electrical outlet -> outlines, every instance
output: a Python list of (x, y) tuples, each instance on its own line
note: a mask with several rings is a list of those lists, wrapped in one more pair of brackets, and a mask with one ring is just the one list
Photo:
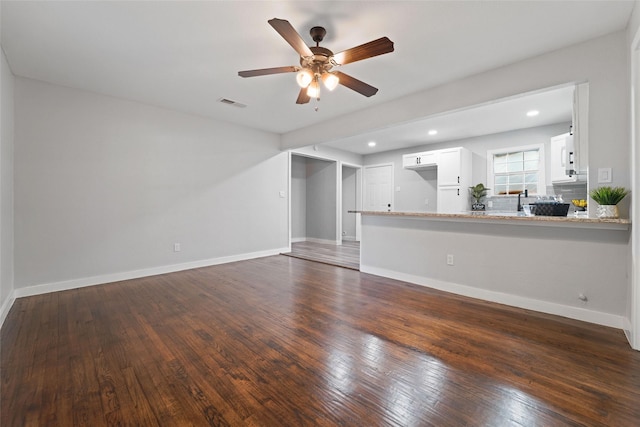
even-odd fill
[(424, 202), (425, 205), (429, 205), (429, 200), (427, 197)]
[(447, 265), (453, 266), (454, 264), (454, 255), (452, 254), (448, 254), (446, 259)]
[(181, 250), (181, 244), (179, 243), (174, 243), (174, 252), (180, 252)]

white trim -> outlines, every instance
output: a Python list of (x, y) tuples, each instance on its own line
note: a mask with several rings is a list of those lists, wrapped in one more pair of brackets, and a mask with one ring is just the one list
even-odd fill
[[(340, 175), (340, 191), (339, 202), (340, 202), (338, 211), (339, 215), (338, 219), (339, 229), (338, 235), (341, 240), (358, 241), (359, 230), (360, 226), (359, 222), (360, 218), (360, 214), (356, 214), (356, 236), (342, 236), (343, 228), (342, 230), (343, 218), (342, 196), (343, 192), (342, 171), (344, 167), (356, 170), (356, 210), (361, 210), (362, 200), (361, 202), (362, 194), (362, 189), (358, 187), (358, 176), (362, 176), (363, 166), (341, 161), (339, 163)], [(360, 183), (362, 186), (362, 181), (360, 178)]]
[(361, 264), (360, 271), (364, 273), (372, 274), (419, 285), (443, 291), (465, 296), (549, 314), (616, 328), (623, 329), (625, 322), (624, 317), (612, 314), (601, 312), (539, 300), (488, 290), (450, 282), (441, 281), (424, 277)]
[(217, 258), (203, 260), (171, 265), (138, 270), (102, 275), (37, 285), (14, 289), (14, 297), (17, 298), (43, 294), (97, 285), (151, 276), (204, 267), (276, 255), (288, 251), (288, 248), (282, 248), (241, 254)]
[(15, 295), (15, 291), (12, 291), (6, 299), (0, 308), (0, 326), (1, 328), (7, 316), (15, 301), (16, 297)]
[(487, 186), (491, 187), (488, 192), (488, 196), (495, 197), (499, 197), (503, 196), (494, 194), (494, 189), (493, 158), (495, 154), (500, 154), (514, 152), (533, 150), (535, 149), (539, 150), (539, 166), (538, 173), (539, 177), (538, 182), (538, 194), (546, 194), (546, 168), (545, 145), (544, 143), (540, 143), (534, 144), (520, 146), (516, 146), (490, 150), (487, 150), (486, 154), (487, 164)]
[(292, 199), (291, 195), (292, 189), (292, 152), (290, 151), (288, 152), (287, 173), (287, 199), (288, 231), (288, 235), (289, 249), (293, 241), (292, 236)]
[[(630, 46), (630, 109), (631, 187), (632, 198), (631, 207), (631, 221), (637, 225), (640, 221), (640, 167), (638, 163), (640, 156), (640, 125), (638, 115), (640, 111), (640, 105), (637, 101), (640, 97), (637, 93), (640, 89), (640, 78), (638, 74), (640, 70), (640, 28), (637, 29)], [(629, 318), (625, 330), (626, 334), (632, 348), (640, 351), (640, 227), (634, 226), (631, 232), (631, 264), (630, 293), (631, 297)]]
[(336, 178), (335, 189), (335, 200), (336, 204), (335, 219), (335, 238), (341, 245), (342, 239), (342, 195), (343, 191), (342, 172), (342, 162), (337, 160), (335, 174)]

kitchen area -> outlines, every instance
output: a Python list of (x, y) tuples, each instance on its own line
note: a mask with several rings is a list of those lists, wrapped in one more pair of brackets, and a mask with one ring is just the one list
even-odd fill
[[(595, 207), (587, 203), (590, 188), (607, 185), (613, 172), (606, 168), (598, 173), (598, 182), (588, 184), (588, 85), (581, 90), (575, 87), (564, 88), (571, 93), (571, 115), (560, 122), (455, 140), (365, 156), (365, 185), (368, 166), (393, 164), (388, 209), (367, 210), (367, 189), (361, 219), (360, 271), (476, 298), (627, 330), (626, 318), (620, 315), (628, 298), (626, 284), (630, 266), (630, 222), (628, 218), (628, 200), (622, 201), (619, 218), (597, 218)], [(469, 188), (479, 183), (490, 189), (482, 201), (485, 209), (473, 211)], [(544, 213), (543, 205), (535, 215), (535, 204), (557, 205), (561, 209)]]

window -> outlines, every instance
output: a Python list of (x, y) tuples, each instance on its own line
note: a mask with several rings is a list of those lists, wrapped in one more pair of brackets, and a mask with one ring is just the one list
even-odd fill
[(539, 145), (492, 150), (487, 152), (487, 181), (493, 195), (505, 195), (522, 193), (525, 189), (532, 195), (546, 193), (545, 183), (544, 156), (544, 144)]

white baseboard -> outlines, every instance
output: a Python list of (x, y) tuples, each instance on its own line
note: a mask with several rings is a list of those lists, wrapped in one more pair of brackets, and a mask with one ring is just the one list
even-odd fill
[(291, 241), (293, 243), (308, 242), (322, 244), (337, 245), (341, 244), (341, 240), (335, 240), (323, 239), (308, 237), (299, 237), (295, 238), (292, 238)]
[(357, 241), (356, 238), (356, 236), (342, 236), (342, 240), (345, 241)]
[(474, 287), (455, 283), (441, 281), (428, 278), (365, 265), (360, 265), (360, 271), (362, 272), (407, 282), (456, 294), (488, 301), (559, 316), (620, 329), (624, 329), (625, 317), (617, 315), (544, 301)]
[(17, 298), (42, 294), (108, 283), (157, 275), (198, 268), (233, 262), (263, 257), (277, 255), (282, 252), (286, 252), (288, 248), (282, 248), (278, 249), (261, 251), (216, 258), (171, 265), (138, 270), (76, 279), (19, 288), (14, 290), (14, 298)]
[(8, 314), (16, 299), (14, 290), (13, 289), (7, 298), (6, 298), (4, 302), (0, 308), (0, 326), (1, 328)]

